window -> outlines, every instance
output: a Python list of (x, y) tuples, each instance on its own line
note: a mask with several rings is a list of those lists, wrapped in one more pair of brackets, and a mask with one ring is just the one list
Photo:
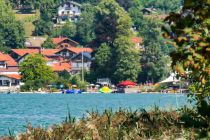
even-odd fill
[(67, 11), (68, 16), (70, 13), (70, 11)]
[(9, 86), (9, 82), (10, 84), (9, 80), (3, 80), (3, 85), (5, 86)]
[(0, 86), (2, 86), (3, 82), (2, 84), (2, 80), (0, 80)]
[(3, 67), (5, 67), (6, 63), (4, 61), (0, 61), (0, 65), (1, 69)]

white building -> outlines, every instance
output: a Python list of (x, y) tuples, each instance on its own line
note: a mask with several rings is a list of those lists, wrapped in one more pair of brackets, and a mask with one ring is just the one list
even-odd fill
[(72, 21), (76, 22), (78, 19), (78, 18), (81, 14), (81, 6), (82, 8), (81, 4), (71, 1), (68, 1), (64, 3), (59, 6), (58, 11), (57, 23), (63, 24), (67, 22), (68, 21)]
[(16, 91), (19, 91), (20, 89), (20, 79), (21, 79), (19, 74), (3, 74), (5, 75), (0, 75), (0, 92)]

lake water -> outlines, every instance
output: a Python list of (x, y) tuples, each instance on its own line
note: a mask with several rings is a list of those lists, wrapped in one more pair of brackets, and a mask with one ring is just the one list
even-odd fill
[(40, 126), (46, 127), (50, 125), (59, 123), (65, 120), (65, 118), (68, 114), (68, 108), (69, 108), (71, 115), (79, 118), (86, 114), (86, 111), (97, 110), (101, 112), (106, 109), (112, 108), (114, 110), (121, 108), (119, 107), (126, 108), (137, 109), (144, 108), (148, 109), (154, 107), (154, 105), (158, 105), (162, 108), (176, 108), (187, 104), (187, 97), (184, 95), (177, 95), (155, 94), (111, 94), (107, 95), (101, 94), (84, 94), (76, 95), (48, 94), (44, 95), (40, 94), (0, 94), (0, 136), (8, 135), (9, 129), (16, 134), (17, 133), (24, 130), (26, 125), (30, 122), (34, 126)]

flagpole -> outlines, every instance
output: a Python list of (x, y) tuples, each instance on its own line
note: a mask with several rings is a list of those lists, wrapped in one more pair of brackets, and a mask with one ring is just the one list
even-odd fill
[(84, 47), (82, 45), (82, 80), (84, 83), (84, 55), (83, 57), (84, 50), (83, 52)]

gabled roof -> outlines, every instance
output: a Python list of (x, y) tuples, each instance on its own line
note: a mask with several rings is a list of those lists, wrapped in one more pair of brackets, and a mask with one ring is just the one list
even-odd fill
[(65, 40), (68, 40), (76, 44), (80, 44), (79, 43), (70, 39), (66, 37), (60, 37), (56, 38), (52, 38), (52, 40), (54, 44), (58, 44)]
[(94, 51), (90, 48), (80, 48), (72, 47), (70, 48), (66, 48), (69, 50), (77, 54), (82, 53), (80, 52), (85, 52), (92, 53)]
[(157, 13), (157, 9), (156, 9), (152, 7), (150, 8), (144, 8), (140, 11), (145, 11), (153, 13)]
[(0, 75), (1, 76), (3, 76), (14, 79), (19, 80), (21, 79), (21, 76), (18, 74), (4, 74)]
[(49, 55), (47, 56), (54, 55), (57, 51), (58, 53), (59, 49), (40, 49), (42, 50), (38, 49), (13, 49), (11, 50), (20, 56), (23, 56), (28, 53), (28, 54), (39, 53), (43, 54), (44, 55)]
[(76, 54), (78, 54), (82, 52), (86, 52), (91, 53), (93, 52), (93, 49), (89, 48), (82, 48), (72, 47), (68, 47), (70, 48), (65, 48), (57, 52), (60, 52), (64, 50), (67, 50), (72, 52)]
[(41, 49), (41, 54), (46, 55), (50, 55), (48, 56), (53, 55), (55, 54), (55, 53), (59, 51), (59, 49), (43, 49), (42, 51)]
[(17, 64), (13, 58), (9, 55), (8, 54), (4, 54), (0, 52), (0, 61), (5, 61), (7, 64), (7, 66), (17, 66)]
[(65, 62), (61, 62), (57, 63), (53, 63), (51, 67), (52, 67), (53, 71), (57, 72), (61, 72), (67, 70), (65, 71), (70, 71), (71, 69), (71, 65), (69, 63)]
[(142, 38), (138, 37), (133, 37), (132, 40), (132, 42), (136, 44), (137, 43), (142, 43), (142, 41), (143, 43)]
[[(79, 7), (83, 6), (82, 5), (78, 3), (71, 0), (68, 0), (68, 1), (64, 3), (65, 4), (69, 3), (72, 4), (77, 5)], [(62, 5), (63, 5), (63, 4), (62, 4)]]
[(40, 51), (37, 49), (11, 49), (13, 52), (20, 56), (22, 56), (28, 53), (29, 54), (37, 53)]

